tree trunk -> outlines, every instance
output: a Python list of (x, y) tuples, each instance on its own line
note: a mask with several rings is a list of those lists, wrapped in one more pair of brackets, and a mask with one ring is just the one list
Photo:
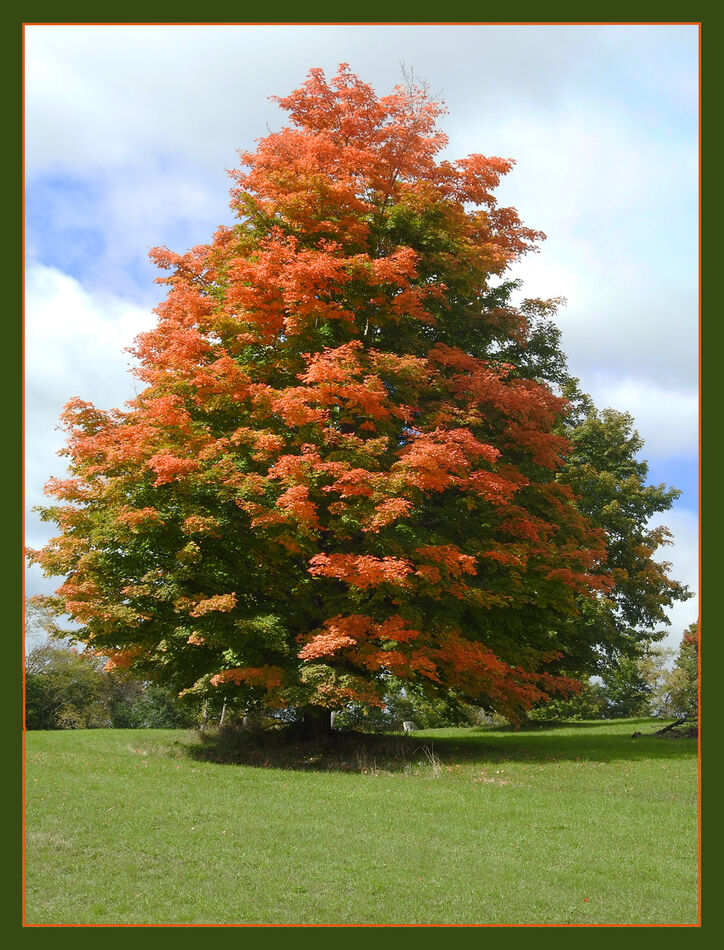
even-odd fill
[(331, 714), (330, 710), (324, 707), (314, 706), (308, 706), (303, 710), (302, 725), (302, 738), (312, 740), (323, 740), (329, 737), (332, 731), (331, 724)]

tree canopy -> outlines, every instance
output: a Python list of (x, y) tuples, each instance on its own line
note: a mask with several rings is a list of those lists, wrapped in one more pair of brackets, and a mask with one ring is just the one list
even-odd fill
[[(595, 671), (601, 652), (621, 641), (620, 625), (581, 621), (606, 609), (634, 625), (654, 609), (626, 591), (621, 571), (637, 570), (633, 550), (615, 548), (618, 526), (602, 475), (587, 489), (586, 442), (596, 434), (594, 421), (579, 435), (565, 429), (569, 403), (555, 387), (563, 378), (556, 340), (544, 329), (557, 301), (530, 300), (516, 306), (508, 268), (544, 237), (495, 200), (494, 190), (513, 161), (476, 154), (454, 161), (439, 157), (447, 139), (435, 126), (445, 108), (412, 80), (380, 98), (344, 64), (330, 81), (316, 68), (298, 90), (278, 100), (291, 125), (260, 139), (255, 153), (242, 152), (231, 195), (237, 222), (183, 255), (161, 247), (152, 252), (168, 291), (154, 329), (137, 337), (133, 351), (144, 390), (123, 408), (106, 411), (74, 398), (63, 411), (70, 475), (46, 486), (59, 502), (42, 513), (62, 533), (32, 556), (48, 574), (65, 576), (53, 603), (82, 627), (73, 636), (107, 657), (109, 665), (130, 668), (190, 696), (227, 692), (270, 707), (338, 708), (350, 702), (382, 705), (388, 675), (439, 696), (451, 694), (515, 718), (534, 703), (577, 689), (576, 675)], [(630, 483), (644, 512), (663, 502)], [(572, 443), (575, 468), (563, 468)]]

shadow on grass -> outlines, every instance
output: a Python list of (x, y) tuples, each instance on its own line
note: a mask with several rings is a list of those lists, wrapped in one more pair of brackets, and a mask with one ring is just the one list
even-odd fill
[(371, 734), (348, 731), (334, 732), (324, 739), (302, 739), (293, 728), (255, 730), (230, 728), (221, 730), (214, 730), (199, 734), (197, 743), (186, 748), (188, 753), (193, 759), (259, 767), (306, 771), (374, 773), (409, 771), (415, 763), (425, 759), (424, 745), (431, 746), (429, 741), (415, 741), (409, 736), (389, 734)]
[[(376, 774), (434, 770), (453, 763), (466, 764), (501, 762), (595, 761), (600, 762), (696, 758), (698, 744), (690, 739), (669, 740), (654, 733), (662, 724), (648, 720), (628, 720), (624, 733), (601, 732), (597, 726), (611, 726), (611, 722), (547, 724), (518, 729), (476, 727), (455, 736), (420, 734), (371, 734), (340, 730), (321, 740), (302, 740), (291, 728), (254, 731), (234, 728), (200, 734), (198, 743), (188, 747), (188, 754), (195, 759), (220, 763), (290, 770)], [(633, 732), (642, 733), (634, 739)]]

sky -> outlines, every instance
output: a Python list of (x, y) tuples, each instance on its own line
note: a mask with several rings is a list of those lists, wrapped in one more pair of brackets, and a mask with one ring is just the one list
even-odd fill
[[(661, 553), (677, 579), (698, 589), (698, 28), (693, 25), (142, 25), (67, 25), (25, 27), (26, 281), (25, 285), (26, 533), (28, 547), (40, 547), (55, 531), (35, 514), (48, 477), (64, 473), (58, 417), (68, 399), (76, 395), (106, 409), (121, 405), (139, 390), (124, 348), (154, 323), (153, 307), (164, 297), (146, 254), (161, 244), (179, 252), (209, 240), (219, 224), (230, 224), (228, 169), (238, 166), (237, 150), (255, 150), (255, 140), (285, 125), (286, 114), (268, 97), (287, 94), (302, 84), (309, 69), (321, 66), (330, 77), (344, 61), (382, 96), (401, 80), (403, 65), (444, 99), (448, 112), (439, 123), (450, 139), (443, 157), (455, 159), (476, 151), (517, 161), (497, 192), (500, 204), (516, 206), (524, 223), (547, 233), (540, 250), (513, 268), (526, 296), (565, 296), (567, 304), (557, 317), (570, 369), (599, 408), (610, 407), (633, 414), (653, 484), (673, 485), (683, 492), (673, 508), (656, 519), (671, 528), (674, 543)], [(667, 646), (677, 646), (684, 628), (699, 616), (696, 597), (671, 609)], [(26, 575), (26, 595), (52, 592), (58, 584), (31, 566)]]

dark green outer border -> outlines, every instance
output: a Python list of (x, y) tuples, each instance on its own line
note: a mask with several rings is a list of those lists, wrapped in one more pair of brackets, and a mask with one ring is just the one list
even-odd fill
[[(304, 3), (296, 2), (217, 4), (201, 17), (198, 5), (129, 2), (115, 8), (87, 1), (62, 4), (43, 2), (18, 4), (3, 14), (5, 135), (2, 156), (6, 179), (11, 181), (6, 209), (12, 208), (13, 226), (5, 229), (8, 248), (11, 301), (5, 312), (5, 352), (11, 355), (1, 380), (6, 390), (4, 404), (13, 407), (5, 416), (4, 443), (13, 462), (4, 466), (5, 493), (4, 553), (6, 569), (1, 573), (6, 586), (4, 690), (7, 771), (13, 778), (2, 785), (5, 801), (8, 883), (2, 890), (4, 931), (14, 944), (39, 945), (68, 937), (76, 945), (95, 945), (100, 937), (105, 945), (148, 938), (158, 944), (157, 928), (22, 928), (21, 921), (22, 884), (19, 856), (22, 846), (22, 597), (22, 471), (15, 459), (22, 456), (22, 213), (22, 58), (23, 24), (45, 23), (468, 23), (699, 23), (701, 48), (718, 54), (719, 17), (704, 15), (703, 4), (641, 3), (610, 3), (593, 9), (580, 1), (542, 5), (528, 0), (511, 5), (455, 0), (442, 5), (420, 0), (392, 4), (375, 0), (352, 4), (320, 0)], [(392, 939), (440, 940), (439, 928), (247, 928), (234, 932), (233, 941), (313, 940), (316, 946), (358, 945), (383, 938), (383, 931), (393, 930)], [(514, 939), (549, 937), (557, 943), (582, 940), (608, 947), (625, 934), (613, 928), (448, 928), (456, 946), (477, 946), (488, 937), (505, 943), (504, 930), (515, 930)], [(636, 931), (654, 929), (657, 948), (704, 938), (705, 923), (713, 933), (719, 917), (716, 901), (705, 903), (701, 928), (624, 928), (635, 941), (646, 936)], [(702, 352), (701, 393), (714, 387), (708, 372), (717, 349), (712, 338), (720, 323), (715, 308), (699, 325), (709, 344)], [(717, 891), (713, 855), (717, 854), (715, 807), (707, 810), (707, 846), (702, 848), (708, 898)], [(702, 652), (710, 670), (723, 669), (714, 616), (712, 612), (700, 626), (712, 635)], [(713, 549), (719, 510), (710, 508), (706, 531), (701, 533), (711, 553), (710, 567), (702, 573), (702, 588), (712, 575), (721, 551)], [(702, 235), (710, 228), (710, 260), (720, 244), (714, 233), (715, 194), (710, 192), (702, 209)], [(173, 942), (198, 944), (200, 928), (159, 928), (173, 931)], [(702, 58), (702, 89), (713, 87), (714, 65)], [(702, 240), (701, 264), (708, 257)], [(707, 708), (714, 717), (714, 703), (709, 699)], [(713, 690), (714, 674), (707, 681)], [(702, 92), (702, 104), (710, 102)], [(717, 727), (712, 718), (712, 736)]]

